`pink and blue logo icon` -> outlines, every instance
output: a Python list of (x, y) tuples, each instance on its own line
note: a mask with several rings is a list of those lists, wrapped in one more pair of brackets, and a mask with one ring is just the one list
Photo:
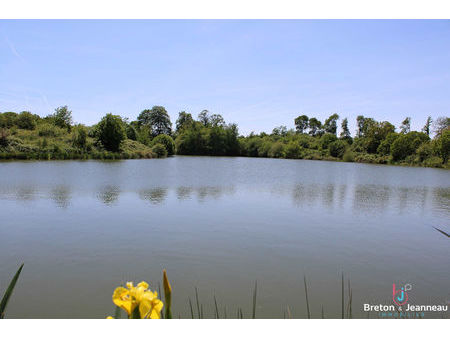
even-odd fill
[(408, 301), (409, 297), (407, 291), (411, 290), (412, 288), (411, 284), (406, 284), (398, 289), (396, 287), (395, 283), (393, 283), (393, 295), (392, 295), (394, 303), (399, 306), (405, 305)]

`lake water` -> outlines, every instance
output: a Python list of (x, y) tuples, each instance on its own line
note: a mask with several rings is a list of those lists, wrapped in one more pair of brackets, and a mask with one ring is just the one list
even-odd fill
[(433, 226), (450, 233), (450, 170), (312, 161), (251, 158), (176, 157), (160, 160), (12, 162), (0, 162), (0, 294), (4, 289), (21, 262), (26, 263), (6, 313), (9, 318), (102, 318), (115, 312), (111, 297), (115, 287), (129, 280), (147, 280), (155, 290), (165, 267), (172, 283), (174, 316), (190, 317), (189, 296), (196, 309), (194, 287), (198, 288), (205, 317), (213, 317), (215, 294), (221, 316), (236, 317), (237, 308), (241, 306), (245, 317), (251, 314), (254, 283), (258, 283), (257, 318), (281, 318), (289, 311), (294, 318), (306, 316), (303, 276), (307, 277), (312, 317), (320, 317), (322, 305), (326, 317), (341, 317), (341, 272), (347, 280), (351, 282), (353, 316), (368, 317), (362, 310), (363, 304), (392, 304), (392, 283), (413, 285), (409, 297), (412, 304), (446, 304), (450, 299), (450, 239), (435, 230)]

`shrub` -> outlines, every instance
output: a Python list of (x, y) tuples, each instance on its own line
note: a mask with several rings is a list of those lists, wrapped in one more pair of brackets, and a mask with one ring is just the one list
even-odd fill
[(42, 123), (44, 124), (39, 125), (37, 129), (38, 129), (38, 135), (44, 137), (55, 137), (60, 136), (66, 132), (62, 129), (54, 125), (47, 123)]
[(344, 154), (343, 157), (343, 161), (348, 162), (354, 162), (354, 154), (351, 150), (347, 150)]
[(329, 145), (337, 140), (337, 138), (335, 134), (325, 133), (327, 134), (322, 135), (320, 139), (320, 145), (322, 149), (328, 149)]
[(36, 126), (36, 124), (35, 117), (29, 112), (24, 111), (19, 114), (16, 119), (16, 125), (21, 129), (34, 130)]
[(6, 112), (4, 113), (0, 113), (0, 127), (5, 128), (10, 128), (14, 125), (15, 125), (18, 114), (13, 112)]
[(70, 131), (72, 122), (72, 113), (68, 108), (67, 106), (62, 106), (55, 109), (55, 113), (49, 116), (48, 119), (52, 122), (57, 126), (61, 128), (68, 128), (66, 129)]
[(261, 138), (257, 137), (256, 138), (252, 138), (248, 141), (247, 146), (247, 154), (248, 156), (257, 157), (259, 156), (259, 148), (261, 148), (263, 143), (263, 141)]
[(426, 134), (414, 131), (406, 134), (399, 135), (396, 139), (391, 146), (391, 154), (394, 161), (404, 160), (406, 157), (415, 153), (415, 152), (421, 144), (429, 140), (429, 138)]
[(442, 131), (441, 135), (433, 141), (434, 150), (441, 158), (443, 163), (447, 163), (450, 153), (450, 130), (446, 130)]
[(1, 128), (0, 129), (0, 147), (4, 147), (8, 146), (8, 141), (9, 133), (7, 129)]
[(299, 159), (303, 157), (302, 151), (302, 147), (296, 143), (295, 142), (291, 142), (285, 147), (286, 158), (297, 159)]
[(73, 136), (73, 145), (78, 148), (81, 149), (86, 149), (87, 141), (87, 131), (85, 127), (81, 125), (80, 125), (75, 128)]
[(159, 158), (167, 157), (168, 152), (167, 151), (166, 147), (162, 144), (160, 143), (156, 143), (152, 148), (152, 152)]
[(416, 151), (417, 156), (418, 154), (419, 161), (423, 161), (433, 155), (433, 148), (431, 143), (430, 142), (426, 142), (419, 146), (419, 147)]
[(268, 156), (274, 158), (281, 158), (285, 157), (284, 147), (283, 143), (279, 142), (277, 142), (273, 144), (268, 152)]
[(269, 152), (273, 144), (270, 140), (264, 140), (258, 149), (258, 156), (261, 157), (267, 157), (269, 156)]
[(329, 152), (331, 156), (339, 158), (342, 158), (345, 152), (347, 144), (345, 141), (339, 140), (337, 140), (329, 144)]
[(391, 133), (386, 136), (386, 137), (379, 145), (376, 152), (382, 155), (389, 155), (391, 152), (391, 146), (394, 141), (399, 137), (399, 134), (395, 133)]
[(172, 138), (169, 135), (161, 134), (157, 136), (151, 142), (153, 146), (157, 144), (161, 144), (166, 148), (168, 156), (174, 155), (175, 151), (175, 143)]
[(126, 137), (124, 124), (120, 116), (109, 114), (105, 115), (102, 119), (98, 124), (96, 130), (95, 135), (99, 142), (103, 145), (105, 149), (110, 151), (117, 152), (119, 149), (121, 143)]
[(133, 125), (127, 125), (126, 128), (126, 132), (127, 138), (133, 140), (137, 140), (137, 132)]
[(442, 164), (442, 160), (440, 157), (436, 156), (432, 156), (428, 158), (427, 158), (423, 161), (423, 165), (427, 167), (441, 168), (443, 166)]

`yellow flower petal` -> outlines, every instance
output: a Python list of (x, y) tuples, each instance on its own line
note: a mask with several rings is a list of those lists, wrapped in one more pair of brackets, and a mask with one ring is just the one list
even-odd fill
[(137, 287), (141, 287), (145, 289), (148, 289), (149, 288), (149, 284), (144, 281), (140, 282), (137, 286)]
[(115, 318), (111, 316), (107, 316), (106, 319), (115, 319)]
[(122, 287), (117, 287), (114, 291), (112, 299), (113, 299), (114, 304), (126, 311), (129, 316), (137, 305), (135, 301), (130, 296), (130, 291)]
[(143, 298), (139, 306), (140, 313), (142, 318), (160, 319), (160, 313), (163, 307), (163, 302), (158, 299), (154, 298), (151, 298), (151, 296), (147, 294), (151, 292), (147, 292), (146, 295), (147, 297)]

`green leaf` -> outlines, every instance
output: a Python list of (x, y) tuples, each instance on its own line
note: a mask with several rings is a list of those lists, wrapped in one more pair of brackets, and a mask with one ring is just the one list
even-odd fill
[(3, 319), (5, 315), (6, 308), (13, 291), (20, 274), (24, 265), (25, 264), (22, 264), (12, 279), (4, 295), (0, 304), (0, 319)]
[(255, 281), (255, 286), (253, 296), (253, 302), (252, 315), (252, 319), (255, 319), (256, 317), (256, 306), (257, 290), (257, 281)]
[(309, 305), (309, 301), (308, 296), (307, 285), (306, 278), (304, 275), (304, 285), (306, 298), (307, 314), (308, 319), (312, 318), (311, 317)]

